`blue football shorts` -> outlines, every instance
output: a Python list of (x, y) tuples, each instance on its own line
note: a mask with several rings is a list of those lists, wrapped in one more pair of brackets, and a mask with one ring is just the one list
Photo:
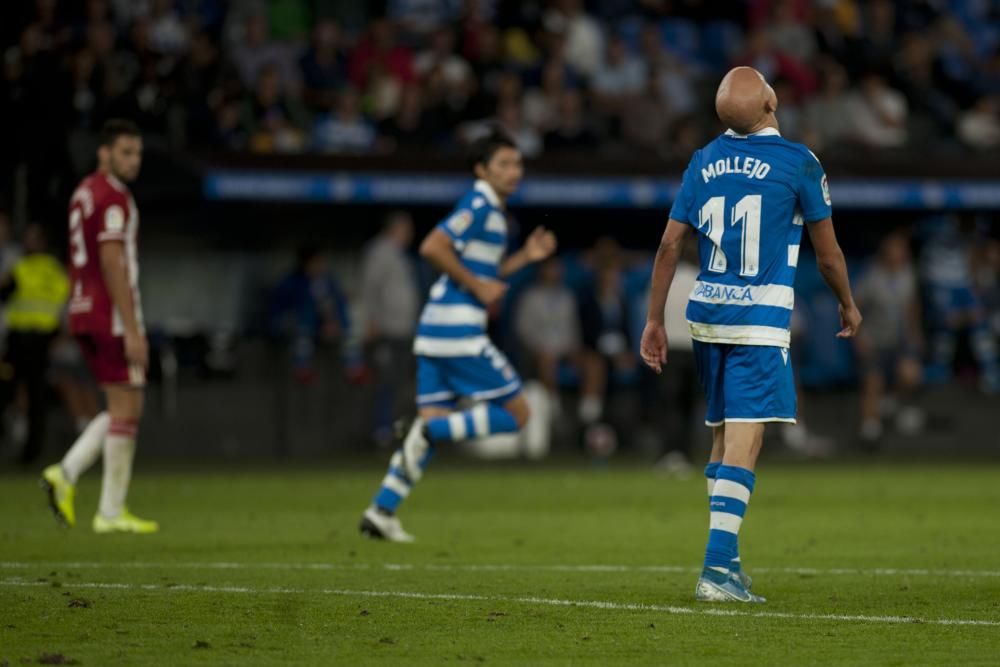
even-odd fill
[(705, 424), (709, 426), (718, 426), (728, 422), (795, 422), (797, 402), (792, 362), (788, 349), (769, 346), (719, 344), (693, 341), (697, 372), (703, 387), (707, 405)]
[(458, 398), (464, 398), (501, 404), (515, 397), (521, 390), (521, 379), (503, 353), (490, 343), (478, 356), (434, 357), (417, 355), (417, 407), (454, 405)]

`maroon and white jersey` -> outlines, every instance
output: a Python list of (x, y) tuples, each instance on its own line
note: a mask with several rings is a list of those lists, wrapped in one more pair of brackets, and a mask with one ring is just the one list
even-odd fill
[(121, 317), (114, 305), (104, 280), (100, 259), (100, 244), (107, 242), (123, 242), (128, 276), (131, 286), (136, 319), (142, 329), (143, 323), (138, 281), (139, 275), (137, 242), (139, 222), (138, 210), (126, 185), (112, 175), (95, 172), (84, 179), (76, 189), (71, 199), (69, 211), (69, 253), (72, 290), (69, 305), (69, 320), (71, 332), (76, 335), (87, 334), (123, 336), (124, 328)]

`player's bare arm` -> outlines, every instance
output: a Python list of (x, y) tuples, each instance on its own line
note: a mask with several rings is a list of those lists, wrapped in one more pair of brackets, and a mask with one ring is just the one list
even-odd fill
[(557, 248), (557, 240), (555, 234), (543, 227), (537, 227), (532, 232), (518, 251), (505, 258), (500, 267), (499, 273), (502, 278), (513, 274), (530, 264), (543, 261), (552, 255)]
[(688, 226), (675, 220), (671, 219), (666, 227), (655, 257), (651, 281), (647, 321), (642, 336), (640, 350), (643, 361), (653, 370), (659, 374), (667, 360), (667, 337), (664, 324), (664, 308), (682, 250)]
[(824, 280), (838, 299), (842, 330), (836, 334), (838, 338), (849, 338), (856, 335), (862, 321), (862, 316), (854, 301), (850, 286), (845, 259), (836, 237), (831, 217), (807, 226), (816, 255), (818, 268)]
[(485, 306), (489, 306), (501, 300), (509, 287), (503, 282), (476, 276), (463, 265), (454, 250), (451, 238), (443, 231), (435, 228), (424, 240), (419, 248), (420, 255), (436, 269), (440, 271), (469, 291)]
[(120, 314), (125, 332), (124, 338), (126, 359), (131, 363), (141, 365), (144, 369), (148, 368), (148, 346), (146, 338), (139, 326), (136, 317), (131, 285), (128, 273), (124, 244), (118, 241), (105, 241), (100, 244), (100, 258), (102, 273), (116, 311)]

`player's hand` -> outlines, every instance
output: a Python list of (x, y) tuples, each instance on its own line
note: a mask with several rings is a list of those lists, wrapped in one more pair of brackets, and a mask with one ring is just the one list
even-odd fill
[(640, 347), (640, 354), (645, 364), (659, 375), (662, 371), (662, 367), (667, 361), (667, 335), (663, 323), (647, 321), (642, 335)]
[(489, 307), (498, 302), (504, 297), (509, 287), (505, 282), (487, 278), (479, 278), (473, 291), (474, 296), (485, 306)]
[(543, 227), (536, 227), (526, 240), (524, 246), (524, 250), (528, 259), (532, 262), (538, 262), (547, 258), (553, 254), (557, 247), (557, 240), (555, 234)]
[(838, 338), (850, 338), (855, 336), (859, 329), (863, 319), (861, 313), (853, 302), (847, 306), (840, 304), (839, 308), (842, 330), (836, 334)]
[(129, 364), (137, 365), (141, 366), (144, 370), (148, 370), (149, 358), (148, 342), (144, 334), (138, 333), (126, 333), (124, 341), (125, 345), (125, 357)]

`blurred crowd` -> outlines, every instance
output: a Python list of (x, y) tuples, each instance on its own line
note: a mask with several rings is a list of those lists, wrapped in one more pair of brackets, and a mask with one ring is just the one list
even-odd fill
[[(637, 343), (646, 317), (651, 254), (627, 250), (606, 236), (587, 249), (568, 251), (513, 276), (505, 303), (491, 314), (490, 332), (527, 381), (534, 412), (546, 420), (547, 437), (579, 443), (597, 453), (617, 444), (661, 451), (666, 468), (685, 471), (698, 436), (702, 409), (685, 311), (699, 271), (696, 243), (691, 239), (679, 264), (665, 312), (670, 348), (665, 374), (657, 377), (640, 366)], [(818, 390), (845, 385), (859, 389), (855, 437), (862, 447), (877, 449), (887, 431), (916, 436), (928, 425), (921, 388), (961, 381), (986, 394), (1000, 394), (1000, 241), (984, 219), (965, 215), (928, 216), (918, 225), (886, 229), (868, 257), (851, 260), (856, 297), (867, 324), (855, 342), (834, 342), (832, 335), (838, 328), (836, 303), (819, 297), (826, 289), (809, 257), (804, 258), (797, 293), (797, 317), (793, 327), (793, 353), (802, 384)], [(414, 225), (407, 212), (390, 213), (362, 255), (358, 282), (350, 292), (330, 284), (330, 267), (315, 272), (312, 287), (299, 287), (311, 315), (299, 320), (308, 337), (347, 348), (354, 340), (366, 380), (378, 388), (373, 416), (377, 441), (388, 442), (393, 418), (412, 412), (414, 363), (410, 347), (429, 275), (413, 258)], [(808, 402), (797, 425), (781, 432), (789, 447), (810, 455), (830, 454), (833, 442), (810, 431)], [(284, 337), (292, 349), (301, 349), (296, 337)], [(346, 313), (355, 314), (353, 327)]]
[[(492, 122), (505, 127), (528, 157), (585, 151), (589, 157), (647, 155), (683, 160), (719, 129), (713, 109), (714, 90), (723, 71), (738, 63), (756, 66), (778, 90), (781, 132), (825, 155), (845, 150), (914, 148), (935, 155), (995, 150), (1000, 141), (1000, 3), (979, 0), (393, 0), (25, 0), (5, 4), (0, 36), (4, 57), (0, 93), (0, 292), (7, 310), (0, 410), (11, 405), (15, 417), (5, 430), (32, 456), (44, 425), (30, 405), (54, 388), (80, 424), (97, 410), (92, 386), (58, 320), (61, 304), (39, 324), (15, 317), (34, 287), (58, 302), (59, 275), (38, 228), (28, 227), (15, 243), (6, 216), (19, 178), (29, 219), (64, 220), (66, 188), (92, 165), (95, 129), (111, 115), (138, 121), (149, 145), (178, 150), (270, 153), (397, 154), (455, 153)], [(1000, 244), (968, 221), (939, 216), (908, 230), (888, 233), (873, 260), (857, 267), (858, 296), (870, 324), (854, 348), (810, 347), (811, 327), (836, 314), (812, 296), (809, 270), (800, 270), (799, 364), (805, 385), (823, 385), (845, 380), (861, 386), (859, 434), (867, 443), (880, 440), (888, 418), (904, 432), (920, 431), (919, 387), (966, 373), (987, 393), (1000, 390), (996, 345), (1000, 331)], [(548, 399), (553, 425), (579, 424), (597, 449), (641, 429), (673, 433), (668, 442), (687, 443), (697, 408), (689, 343), (683, 326), (684, 286), (697, 272), (693, 261), (681, 267), (668, 309), (673, 360), (664, 379), (640, 372), (634, 352), (643, 317), (650, 258), (603, 239), (584, 252), (566, 254), (516, 278), (507, 303), (493, 320), (494, 336)], [(315, 360), (326, 346), (349, 351), (346, 371), (354, 382), (375, 384), (375, 439), (390, 438), (392, 418), (412, 405), (410, 340), (422, 298), (410, 256), (414, 226), (406, 213), (394, 213), (365, 255), (358, 289), (344, 291), (332, 274), (329, 256), (317, 247), (302, 247), (295, 267), (273, 290), (267, 328), (288, 349), (294, 382), (307, 386), (320, 374)]]
[[(687, 472), (698, 438), (702, 408), (684, 310), (699, 270), (695, 240), (685, 248), (665, 310), (670, 348), (665, 374), (657, 376), (640, 366), (637, 350), (646, 311), (652, 257), (648, 251), (630, 251), (606, 236), (587, 248), (568, 251), (512, 276), (506, 300), (491, 313), (490, 334), (521, 372), (539, 422), (533, 432), (548, 442), (573, 442), (602, 457), (619, 446), (661, 453), (666, 469)], [(917, 225), (882, 230), (870, 256), (851, 259), (852, 281), (867, 324), (855, 342), (833, 342), (832, 333), (838, 329), (837, 310), (808, 255), (800, 263), (792, 352), (800, 383), (810, 389), (858, 388), (856, 442), (877, 449), (886, 431), (915, 436), (929, 424), (921, 389), (958, 382), (987, 394), (1000, 394), (1000, 240), (983, 217), (949, 214), (924, 216)], [(292, 266), (260, 295), (264, 307), (240, 326), (239, 339), (261, 334), (278, 361), (265, 380), (293, 404), (312, 394), (325, 396), (327, 414), (348, 404), (365, 413), (366, 442), (391, 443), (394, 420), (413, 412), (415, 363), (411, 350), (415, 326), (432, 274), (415, 256), (415, 224), (407, 211), (390, 212), (358, 257), (339, 256), (313, 244), (302, 245)], [(65, 334), (64, 312), (69, 289), (66, 273), (39, 225), (30, 225), (15, 239), (7, 217), (0, 212), (0, 351), (0, 412), (3, 437), (25, 461), (34, 460), (42, 450), (48, 406), (61, 404), (78, 428), (97, 412), (97, 391), (72, 338)], [(175, 383), (178, 346), (184, 344), (152, 318), (153, 382)], [(832, 442), (808, 429), (811, 402), (804, 402), (799, 425), (780, 430), (788, 446), (811, 455), (829, 453)], [(209, 344), (198, 364), (211, 368), (214, 352)]]
[(20, 148), (3, 158), (52, 163), (74, 135), (91, 133), (108, 115), (129, 117), (171, 146), (256, 152), (381, 153), (410, 149), (454, 150), (490, 119), (505, 126), (528, 156), (583, 149), (609, 155), (640, 151), (683, 159), (717, 129), (713, 109), (713, 92), (723, 70), (737, 64), (753, 65), (775, 85), (781, 104), (778, 114), (785, 136), (805, 141), (818, 152), (848, 146), (987, 150), (1000, 145), (1000, 4), (976, 0), (527, 0), (25, 0), (6, 7), (0, 33), (5, 58), (0, 97), (5, 144)]

